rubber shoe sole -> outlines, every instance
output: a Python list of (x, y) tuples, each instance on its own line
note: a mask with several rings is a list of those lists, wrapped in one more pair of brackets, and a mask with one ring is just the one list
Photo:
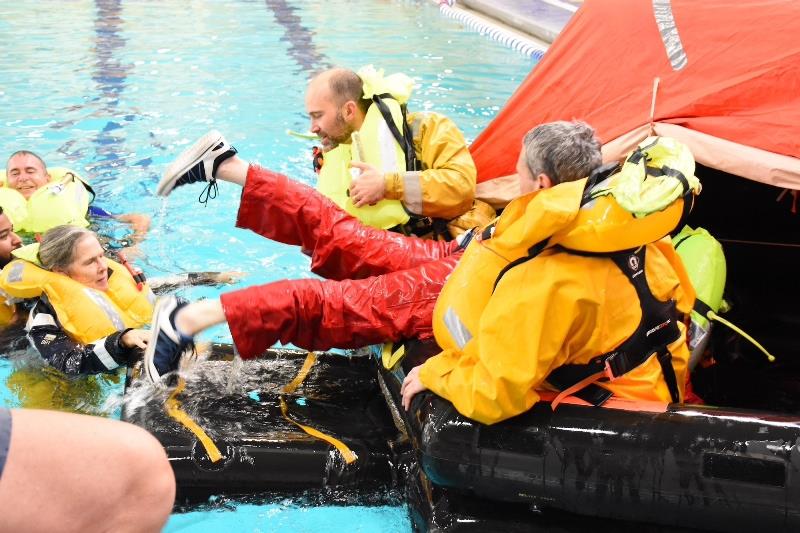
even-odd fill
[(174, 297), (167, 297), (158, 299), (155, 307), (151, 324), (151, 335), (144, 353), (143, 362), (142, 366), (144, 371), (144, 374), (151, 383), (161, 388), (167, 388), (162, 379), (163, 375), (156, 369), (154, 362), (155, 351), (161, 329), (159, 325), (162, 315), (166, 315), (164, 319), (169, 321), (169, 315), (176, 306), (176, 301)]
[(174, 188), (177, 181), (191, 169), (199, 163), (203, 162), (205, 169), (206, 181), (211, 179), (214, 157), (210, 157), (208, 161), (203, 160), (219, 144), (224, 141), (223, 135), (218, 130), (211, 130), (178, 156), (169, 166), (165, 172), (157, 187), (157, 194), (160, 196), (168, 196)]

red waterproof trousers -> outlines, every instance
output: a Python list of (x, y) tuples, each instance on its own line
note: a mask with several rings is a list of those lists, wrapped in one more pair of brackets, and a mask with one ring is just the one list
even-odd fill
[(301, 246), (302, 250), (311, 257), (311, 270), (329, 280), (304, 279), (280, 281), (223, 294), (221, 301), (237, 349), (243, 358), (255, 357), (278, 341), (311, 350), (324, 350), (332, 347), (351, 348), (414, 337), (423, 339), (432, 337), (432, 317), (434, 305), (447, 277), (452, 271), (461, 255), (455, 242), (446, 243), (419, 239), (365, 226), (314, 189), (277, 173), (251, 165), (248, 170), (237, 219), (237, 227), (246, 228), (275, 241)]

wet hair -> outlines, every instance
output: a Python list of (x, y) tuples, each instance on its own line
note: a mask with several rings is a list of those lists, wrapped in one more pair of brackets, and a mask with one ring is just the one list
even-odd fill
[(363, 113), (367, 113), (371, 100), (363, 99), (363, 83), (360, 77), (352, 70), (341, 68), (336, 68), (328, 71), (328, 81), (331, 94), (338, 107), (350, 100), (354, 101)]
[(555, 186), (559, 183), (578, 180), (587, 176), (602, 163), (601, 146), (592, 127), (582, 121), (557, 121), (539, 125), (528, 132), (524, 137), (523, 146), (525, 153), (525, 160), (532, 175), (546, 174)]
[(86, 236), (94, 236), (94, 233), (84, 228), (71, 225), (63, 225), (52, 228), (43, 234), (41, 240), (38, 255), (42, 267), (50, 271), (59, 270), (65, 270), (74, 260), (75, 250), (79, 241)]
[(31, 156), (38, 160), (41, 164), (43, 169), (46, 171), (46, 165), (44, 161), (40, 156), (33, 152), (25, 150), (20, 150), (11, 154), (7, 160), (6, 169), (7, 169), (10, 162), (13, 158), (19, 155), (26, 155)]

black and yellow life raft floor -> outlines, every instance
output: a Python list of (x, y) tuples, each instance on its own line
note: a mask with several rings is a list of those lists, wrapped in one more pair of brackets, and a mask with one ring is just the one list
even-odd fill
[[(191, 499), (211, 494), (226, 494), (324, 489), (369, 491), (392, 485), (391, 448), (399, 435), (377, 383), (374, 364), (368, 355), (350, 356), (322, 353), (311, 363), (304, 352), (271, 349), (261, 359), (248, 361), (207, 360), (188, 370), (184, 388), (178, 395), (173, 391), (153, 391), (152, 386), (134, 382), (130, 387), (123, 417), (153, 433), (165, 447), (176, 475), (179, 497)], [(179, 406), (182, 416), (167, 413), (171, 401)], [(218, 449), (222, 458), (214, 462), (209, 447)], [(312, 436), (302, 426), (317, 436)]]

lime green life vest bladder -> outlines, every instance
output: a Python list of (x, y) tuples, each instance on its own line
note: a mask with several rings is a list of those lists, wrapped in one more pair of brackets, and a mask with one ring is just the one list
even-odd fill
[(15, 231), (32, 232), (30, 233), (43, 232), (59, 225), (69, 224), (84, 227), (88, 227), (87, 212), (93, 197), (91, 189), (78, 175), (66, 168), (52, 168), (48, 170), (52, 179), (26, 199), (22, 194), (8, 186), (6, 172), (0, 170), (0, 206), (13, 224)]
[(747, 333), (717, 314), (725, 310), (727, 305), (723, 298), (725, 289), (727, 266), (722, 246), (708, 231), (702, 228), (694, 229), (685, 225), (673, 239), (675, 249), (680, 256), (696, 293), (695, 306), (691, 313), (691, 321), (688, 338), (691, 355), (688, 368), (692, 370), (701, 360), (710, 340), (714, 322), (720, 322), (738, 333), (748, 340), (766, 356), (769, 361), (774, 361), (774, 356)]
[[(404, 173), (407, 169), (406, 153), (396, 139), (377, 104), (373, 103), (369, 108), (359, 131), (354, 133), (351, 144), (342, 144), (324, 154), (324, 161), (318, 177), (317, 189), (340, 207), (370, 226), (385, 229), (407, 223), (410, 217), (400, 201), (385, 199), (372, 206), (355, 207), (349, 195), (351, 180), (358, 179), (356, 173), (351, 174), (350, 161), (359, 161), (372, 165), (383, 173), (392, 172)], [(364, 98), (378, 97), (389, 111), (395, 129), (400, 132), (404, 131), (404, 118), (401, 106), (408, 99), (413, 83), (407, 76), (395, 75), (384, 78), (382, 71), (376, 71), (369, 66), (357, 72), (364, 82)]]

